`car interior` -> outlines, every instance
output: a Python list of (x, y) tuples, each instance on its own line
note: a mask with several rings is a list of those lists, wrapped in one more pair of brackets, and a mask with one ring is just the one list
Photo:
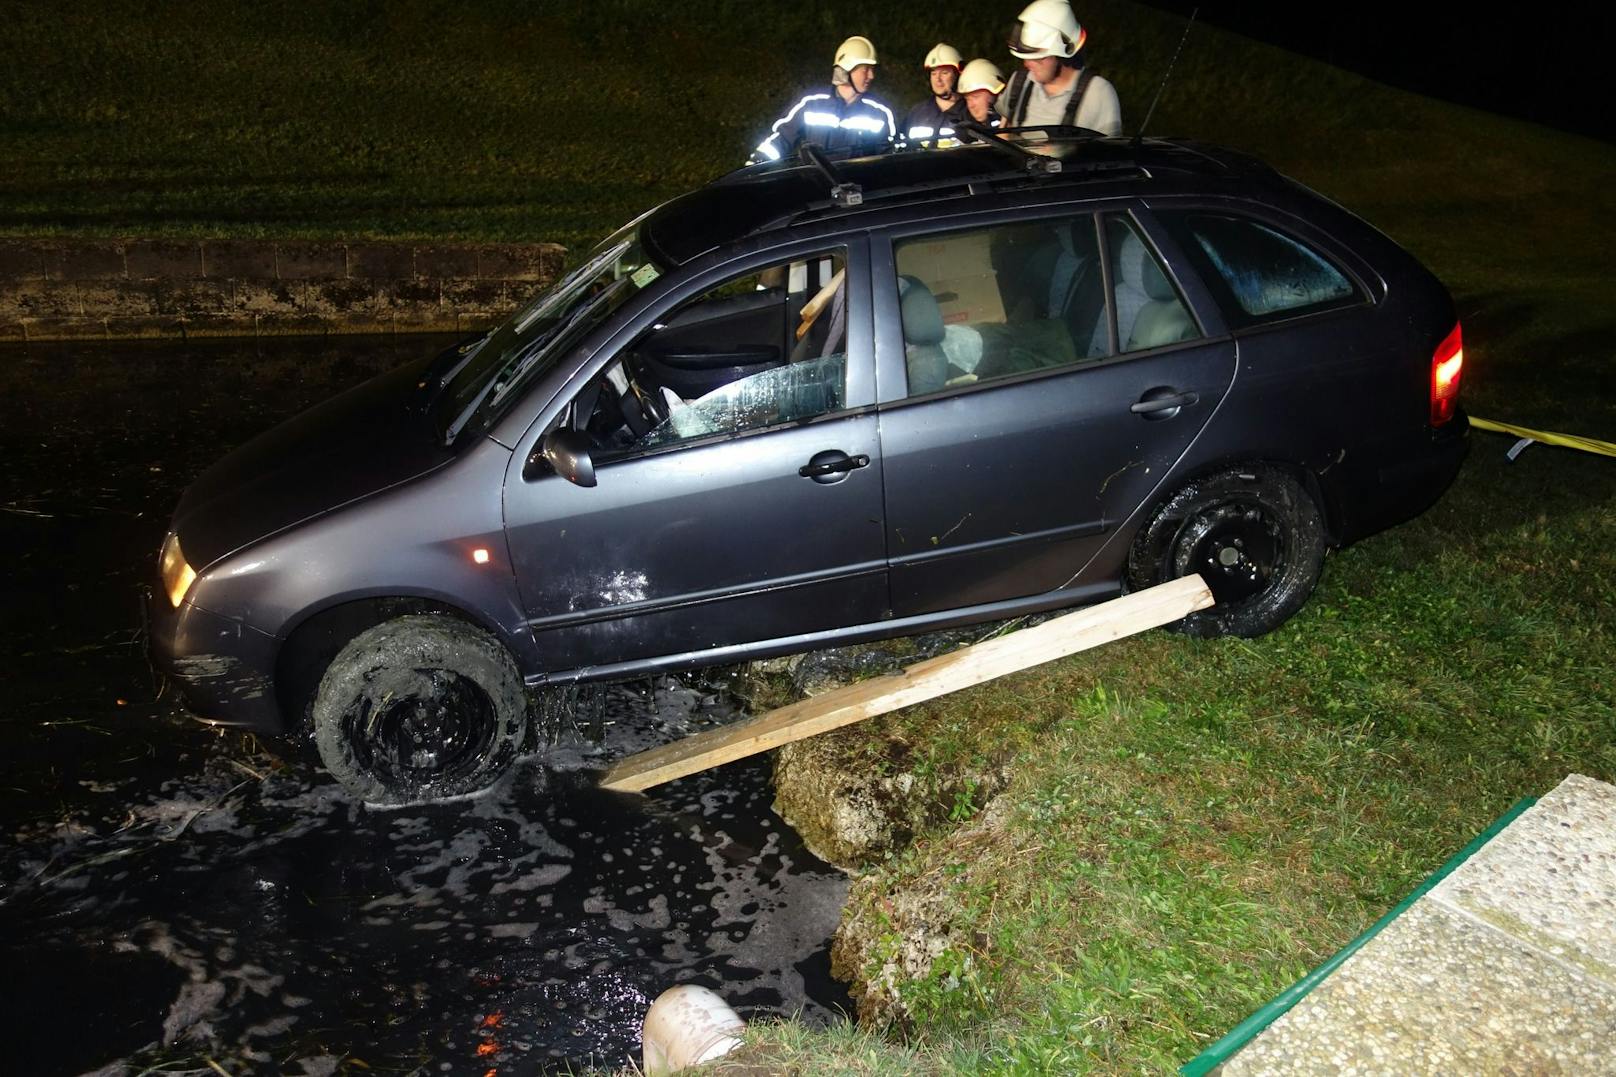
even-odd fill
[[(1112, 350), (1098, 235), (1090, 216), (1062, 220), (1031, 222), (902, 243), (897, 252), (900, 298), (910, 395), (1109, 357)], [(1197, 328), (1156, 258), (1125, 218), (1106, 217), (1120, 350), (1125, 352), (1157, 347), (1196, 337)]]
[(842, 255), (830, 253), (750, 272), (703, 294), (645, 332), (575, 399), (568, 421), (589, 435), (592, 453), (606, 459), (689, 440), (804, 419), (840, 408), (845, 391), (846, 277)]

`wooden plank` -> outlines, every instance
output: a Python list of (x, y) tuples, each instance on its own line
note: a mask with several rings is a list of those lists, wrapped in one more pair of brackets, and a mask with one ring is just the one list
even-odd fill
[(621, 759), (608, 772), (602, 784), (608, 790), (637, 791), (943, 695), (1178, 620), (1214, 603), (1210, 592), (1198, 574), (1075, 611), (1052, 620), (906, 667), (897, 673), (862, 681), (717, 729)]

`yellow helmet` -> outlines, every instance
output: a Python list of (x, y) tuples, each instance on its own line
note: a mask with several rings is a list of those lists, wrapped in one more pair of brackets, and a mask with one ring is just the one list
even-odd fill
[(849, 72), (858, 65), (876, 65), (878, 61), (875, 47), (867, 37), (855, 35), (846, 39), (837, 49), (834, 62), (835, 66)]
[(978, 90), (987, 89), (996, 95), (1003, 92), (1005, 84), (1002, 74), (995, 64), (984, 58), (972, 59), (963, 69), (957, 89), (960, 94), (966, 94)]

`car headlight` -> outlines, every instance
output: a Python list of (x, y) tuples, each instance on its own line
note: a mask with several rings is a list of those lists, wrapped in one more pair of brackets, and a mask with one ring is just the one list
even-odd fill
[(166, 592), (173, 606), (178, 608), (195, 578), (195, 572), (186, 561), (180, 546), (177, 534), (171, 533), (165, 538), (160, 557), (160, 576)]

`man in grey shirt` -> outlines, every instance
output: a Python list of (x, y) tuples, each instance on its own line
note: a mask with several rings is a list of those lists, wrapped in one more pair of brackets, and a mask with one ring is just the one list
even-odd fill
[(1121, 133), (1120, 103), (1111, 82), (1089, 71), (1082, 50), (1087, 37), (1066, 0), (1035, 0), (1023, 10), (1009, 46), (1012, 54), (1023, 61), (1024, 71), (1016, 72), (995, 105), (1009, 127), (1075, 125), (1113, 136)]

